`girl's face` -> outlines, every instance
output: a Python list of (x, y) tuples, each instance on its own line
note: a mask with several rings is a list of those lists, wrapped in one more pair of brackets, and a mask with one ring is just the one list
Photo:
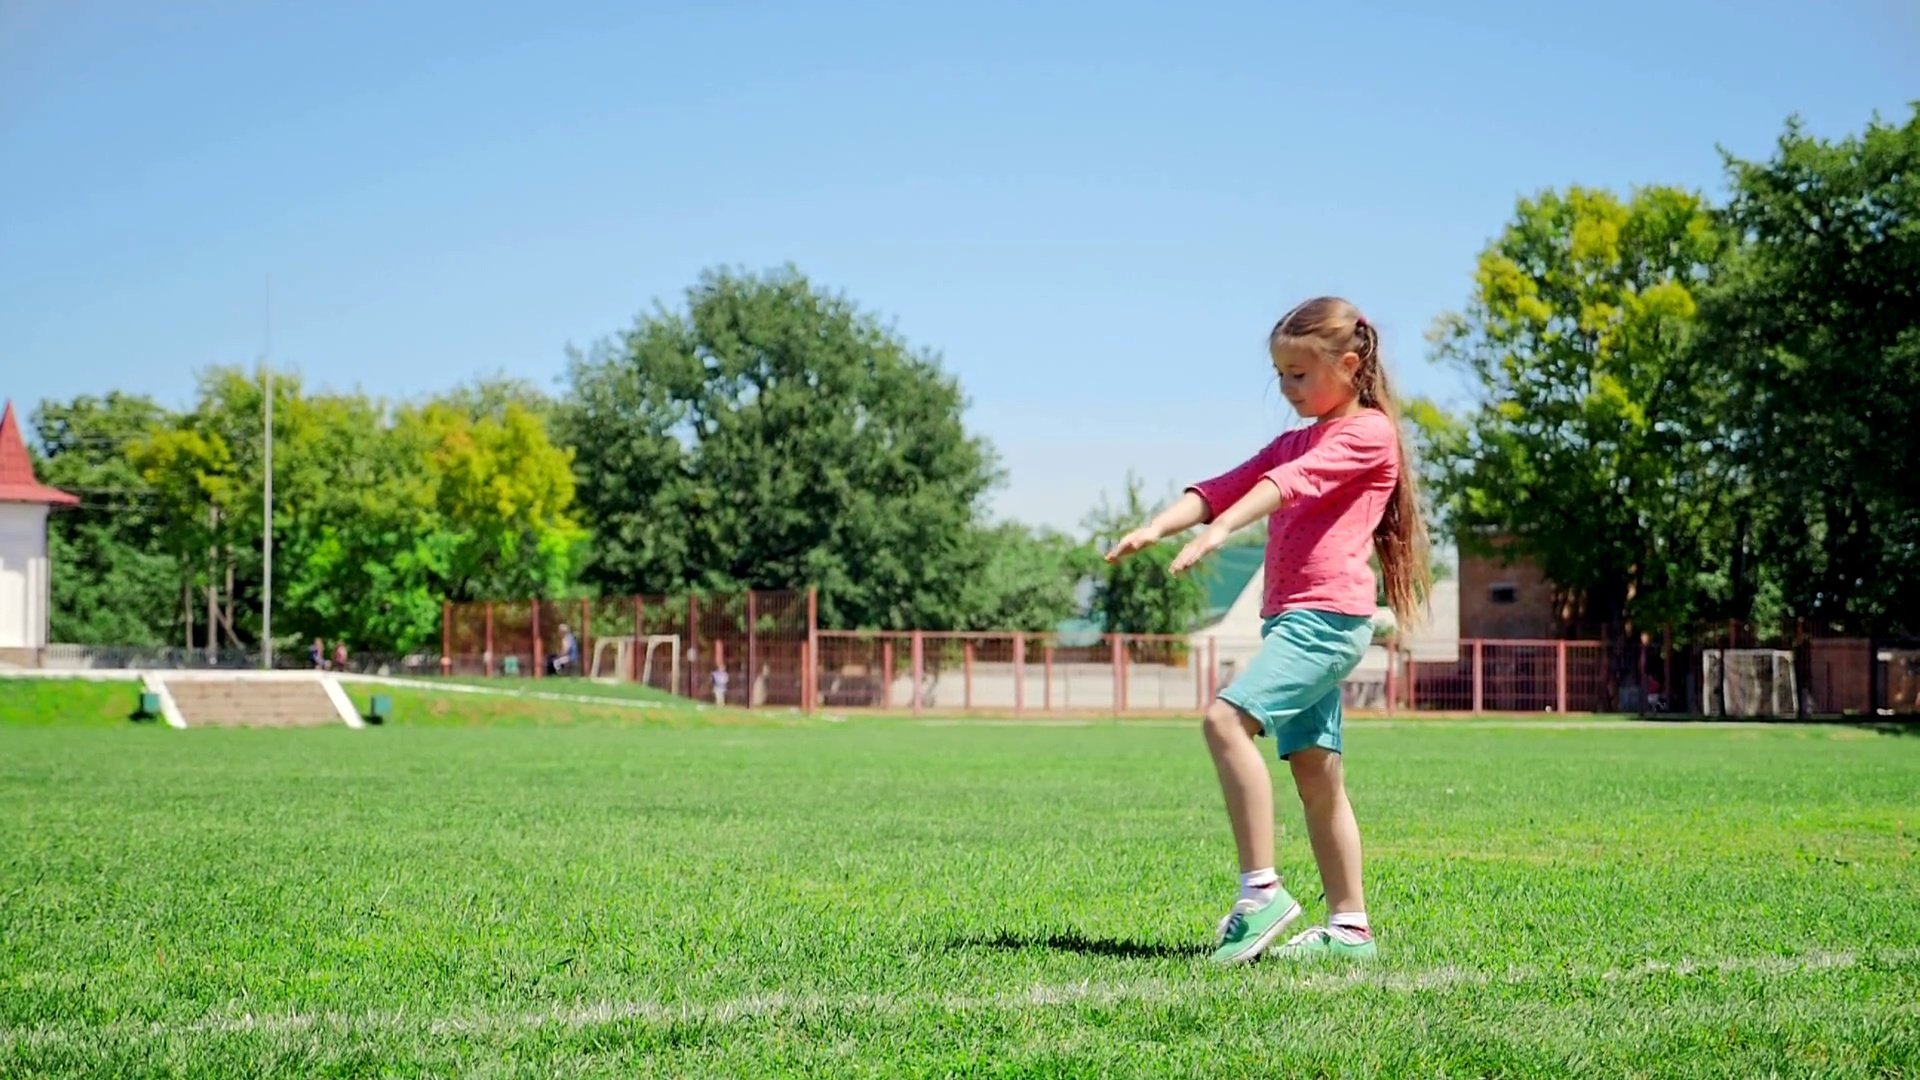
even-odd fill
[(1282, 393), (1302, 417), (1317, 419), (1343, 410), (1356, 398), (1352, 377), (1359, 364), (1359, 357), (1353, 351), (1331, 358), (1316, 350), (1300, 347), (1275, 349), (1272, 358)]

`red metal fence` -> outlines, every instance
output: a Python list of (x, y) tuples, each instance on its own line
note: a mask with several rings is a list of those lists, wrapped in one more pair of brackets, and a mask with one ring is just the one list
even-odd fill
[(1060, 712), (1195, 712), (1205, 707), (1218, 685), (1203, 644), (1178, 635), (1105, 635), (1093, 640), (1062, 641), (1057, 634), (819, 631), (818, 705), (827, 708), (863, 708), (923, 711)]
[[(811, 590), (668, 598), (659, 596), (445, 606), (441, 668), (446, 674), (549, 676), (564, 624), (579, 641), (579, 662), (558, 672), (642, 682), (675, 695), (733, 705), (927, 712), (1195, 714), (1259, 651), (1257, 638), (1113, 634), (1079, 639), (1048, 633), (873, 632), (819, 629), (817, 597)], [(1683, 648), (1668, 635), (1645, 642), (1619, 666), (1613, 644), (1598, 641), (1466, 640), (1439, 656), (1375, 646), (1342, 688), (1352, 710), (1479, 713), (1645, 712), (1700, 715), (1725, 706), (1726, 694), (1703, 684), (1703, 657), (1714, 649), (1764, 649), (1734, 624), (1722, 636), (1697, 631)], [(1790, 644), (1797, 693), (1812, 713), (1920, 712), (1920, 648), (1896, 648), (1864, 639), (1809, 636)]]
[[(711, 597), (647, 595), (586, 600), (446, 604), (443, 614), (442, 672), (451, 675), (551, 677), (588, 675), (643, 683), (676, 695), (735, 704), (803, 706), (810, 630), (815, 619), (812, 593), (794, 591), (755, 591)], [(578, 643), (578, 657), (557, 669), (552, 662), (560, 653), (564, 626)]]
[(1393, 659), (1393, 704), (1411, 711), (1492, 712), (1504, 713), (1618, 711), (1608, 698), (1609, 651), (1603, 643), (1588, 641), (1517, 640), (1471, 640), (1459, 642), (1456, 659), (1432, 660), (1399, 652)]
[(1821, 716), (1920, 714), (1920, 641), (1875, 639), (1834, 633), (1801, 625), (1783, 633), (1760, 633), (1738, 620), (1696, 627), (1680, 636), (1668, 630), (1646, 641), (1633, 657), (1636, 683), (1647, 690), (1647, 712), (1717, 716), (1724, 708), (1729, 693), (1724, 683), (1728, 664), (1714, 663), (1729, 651), (1780, 655), (1782, 669), (1791, 669), (1792, 711)]

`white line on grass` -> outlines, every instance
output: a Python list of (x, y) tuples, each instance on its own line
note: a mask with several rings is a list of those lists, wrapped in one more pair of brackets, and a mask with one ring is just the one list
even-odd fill
[[(1064, 1006), (1170, 1002), (1241, 990), (1229, 981), (1201, 983), (1160, 978), (1096, 983), (1090, 980), (1035, 985), (1023, 990), (978, 995), (848, 994), (756, 994), (710, 1002), (600, 1001), (527, 1010), (474, 1008), (451, 1014), (427, 1015), (396, 1010), (214, 1015), (181, 1023), (128, 1021), (64, 1021), (0, 1029), (0, 1043), (29, 1050), (116, 1037), (222, 1036), (255, 1033), (282, 1035), (315, 1031), (368, 1034), (424, 1032), (434, 1036), (509, 1035), (550, 1028), (576, 1030), (630, 1022), (649, 1024), (699, 1023), (720, 1026), (767, 1017), (830, 1014), (899, 1014), (925, 1009), (959, 1012), (1023, 1010)], [(1651, 960), (1623, 968), (1514, 968), (1497, 972), (1446, 966), (1418, 971), (1394, 971), (1371, 966), (1289, 968), (1269, 963), (1253, 968), (1253, 978), (1279, 973), (1277, 981), (1289, 992), (1334, 993), (1358, 988), (1410, 993), (1466, 986), (1519, 985), (1563, 979), (1629, 982), (1663, 976), (1751, 973), (1782, 976), (1847, 969), (1869, 962), (1900, 964), (1920, 960), (1920, 948), (1815, 952), (1793, 956), (1768, 955), (1668, 962)]]
[(338, 676), (340, 680), (441, 692), (595, 705), (609, 705), (643, 709), (657, 709), (666, 707), (687, 708), (693, 711), (702, 711), (707, 707), (691, 700), (667, 702), (623, 697), (560, 693), (504, 687), (488, 687), (442, 680), (420, 679), (343, 673)]
[[(1667, 721), (1620, 719), (1511, 720), (1458, 718), (1402, 719), (1378, 717), (1349, 717), (1343, 722), (1348, 726), (1370, 728), (1531, 730), (1546, 731), (1700, 732), (1784, 730), (1799, 726), (1790, 722), (1706, 721)], [(1032, 719), (977, 718), (939, 718), (917, 721), (924, 727), (978, 727), (1045, 728), (1108, 726), (1131, 728), (1185, 728), (1197, 726), (1199, 719), (1136, 719), (1124, 717), (1105, 716), (1099, 717), (1040, 717)]]

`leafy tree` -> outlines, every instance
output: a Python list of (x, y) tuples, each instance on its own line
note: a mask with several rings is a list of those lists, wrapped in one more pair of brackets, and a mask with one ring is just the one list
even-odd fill
[(1726, 416), (1731, 463), (1745, 476), (1740, 520), (1751, 523), (1751, 571), (1741, 574), (1740, 615), (1781, 630), (1788, 619), (1805, 618), (1827, 628), (1870, 633), (1920, 633), (1920, 481), (1913, 470), (1920, 461), (1920, 105), (1902, 125), (1873, 121), (1862, 134), (1831, 143), (1808, 136), (1797, 122), (1789, 124), (1771, 161), (1727, 159), (1732, 195), (1725, 217), (1742, 242), (1703, 307), (1702, 363), (1721, 367), (1731, 387)]
[(978, 536), (986, 548), (985, 568), (973, 581), (966, 599), (964, 629), (1047, 631), (1080, 612), (1079, 585), (1099, 572), (1100, 560), (1092, 547), (1059, 532), (1009, 522), (980, 530)]
[[(409, 652), (436, 641), (442, 601), (560, 595), (569, 589), (586, 537), (572, 517), (573, 480), (570, 455), (552, 444), (539, 417), (511, 396), (485, 400), (468, 391), (396, 410), (362, 395), (306, 395), (297, 376), (275, 378), (275, 631), (281, 645), (314, 636), (349, 641), (358, 651)], [(257, 376), (218, 367), (204, 374), (196, 408), (132, 446), (129, 459), (151, 488), (165, 524), (158, 538), (185, 578), (178, 587), (196, 613), (201, 596), (227, 647), (257, 648), (260, 609), (264, 387)]]
[(583, 555), (586, 535), (572, 516), (576, 489), (570, 452), (553, 445), (540, 418), (517, 401), (508, 401), (493, 415), (475, 416), (454, 404), (435, 402), (399, 413), (393, 437), (427, 468), (435, 514), (455, 538), (446, 572), (445, 595), (454, 600), (565, 595)]
[[(1185, 634), (1205, 608), (1206, 592), (1197, 572), (1175, 576), (1166, 569), (1185, 541), (1170, 537), (1115, 564), (1101, 563), (1095, 582), (1093, 607), (1111, 633)], [(1104, 551), (1122, 536), (1150, 520), (1156, 509), (1143, 498), (1141, 484), (1136, 475), (1128, 474), (1123, 502), (1116, 506), (1103, 497), (1101, 504), (1086, 520), (1097, 550)]]
[(158, 544), (163, 522), (150, 488), (126, 457), (126, 449), (166, 420), (166, 412), (148, 397), (111, 392), (104, 397), (80, 396), (69, 402), (43, 401), (32, 420), (42, 455), (36, 469), (42, 481), (81, 497), (81, 506), (53, 514), (48, 525), (52, 565), (50, 632), (54, 641), (155, 646), (174, 639), (180, 612), (177, 566)]
[(1473, 296), (1465, 311), (1441, 317), (1432, 335), (1440, 354), (1469, 376), (1479, 400), (1462, 418), (1421, 411), (1413, 419), (1436, 502), (1462, 547), (1484, 549), (1495, 536), (1510, 539), (1515, 553), (1534, 559), (1566, 593), (1575, 623), (1624, 635), (1633, 627), (1688, 620), (1725, 593), (1727, 504), (1731, 479), (1715, 455), (1720, 387), (1690, 343), (1699, 293), (1726, 251), (1727, 237), (1700, 196), (1672, 188), (1648, 187), (1623, 200), (1611, 192), (1576, 188), (1519, 201), (1514, 219), (1478, 259)]
[(948, 628), (967, 624), (989, 552), (974, 530), (982, 498), (997, 478), (991, 450), (963, 427), (964, 395), (933, 354), (917, 350), (844, 298), (821, 292), (791, 268), (761, 276), (709, 271), (688, 293), (685, 311), (658, 310), (571, 364), (571, 390), (559, 411), (564, 440), (576, 449), (579, 502), (596, 542), (586, 573), (594, 587), (620, 592), (820, 586), (823, 622), (872, 628)]
[(275, 602), (275, 626), (295, 642), (315, 637), (349, 641), (357, 651), (410, 652), (437, 638), (440, 611), (457, 539), (443, 526), (436, 508), (434, 478), (424, 447), (411, 444), (396, 431), (384, 405), (359, 395), (301, 397), (292, 408), (276, 404), (276, 583), (285, 582)]

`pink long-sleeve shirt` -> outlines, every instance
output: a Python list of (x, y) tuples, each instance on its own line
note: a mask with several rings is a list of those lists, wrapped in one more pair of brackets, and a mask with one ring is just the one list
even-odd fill
[(1381, 411), (1370, 410), (1285, 433), (1244, 463), (1221, 475), (1188, 487), (1206, 502), (1211, 521), (1265, 481), (1276, 485), (1283, 501), (1269, 519), (1262, 615), (1267, 618), (1290, 610), (1308, 609), (1355, 616), (1371, 616), (1376, 610), (1376, 581), (1369, 562), (1373, 533), (1388, 506), (1400, 469), (1398, 442), (1392, 421)]

